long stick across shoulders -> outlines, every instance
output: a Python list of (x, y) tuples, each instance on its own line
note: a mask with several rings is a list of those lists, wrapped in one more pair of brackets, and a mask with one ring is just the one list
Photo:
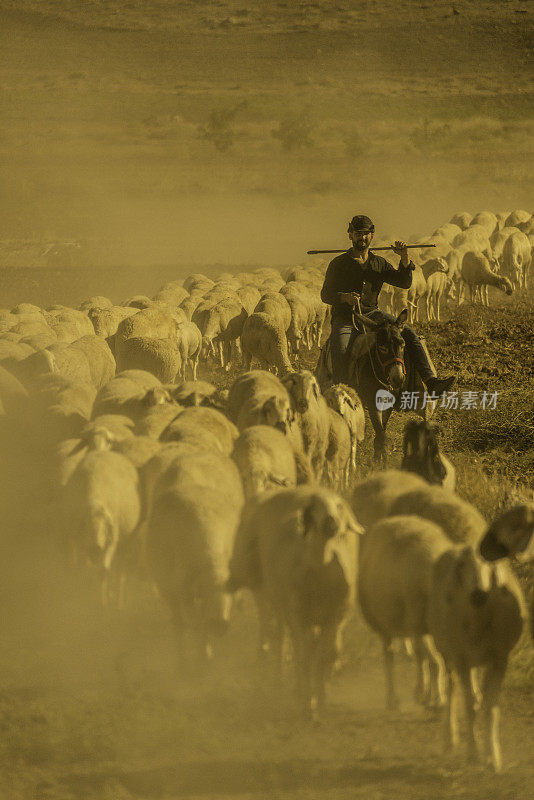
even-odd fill
[[(348, 248), (336, 250), (313, 250), (307, 251), (307, 255), (323, 254), (338, 253), (342, 253), (347, 252)], [(412, 244), (410, 245), (406, 245), (407, 249), (422, 249), (432, 247), (436, 247), (436, 244)], [(374, 251), (384, 251), (388, 250), (393, 249), (394, 245), (388, 245), (390, 246), (370, 247), (369, 250)]]

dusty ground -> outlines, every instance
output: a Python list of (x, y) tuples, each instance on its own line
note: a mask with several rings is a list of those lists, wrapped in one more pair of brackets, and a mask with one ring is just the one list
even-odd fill
[[(381, 233), (426, 234), (461, 209), (531, 207), (529, 164), (532, 156), (531, 77), (528, 71), (532, 25), (528, 2), (360, 2), (277, 3), (134, 1), (4, 0), (0, 14), (0, 76), (3, 110), (0, 173), (5, 190), (0, 197), (0, 307), (22, 301), (78, 303), (90, 293), (105, 293), (118, 300), (137, 292), (153, 293), (163, 280), (185, 274), (194, 265), (298, 264), (307, 248), (343, 245), (346, 219), (361, 208), (374, 216)], [(289, 679), (280, 698), (255, 662), (255, 614), (246, 597), (209, 673), (203, 678), (179, 675), (167, 613), (145, 586), (138, 586), (126, 614), (101, 616), (87, 600), (83, 581), (65, 591), (61, 576), (44, 563), (34, 568), (23, 555), (21, 574), (2, 574), (0, 596), (3, 619), (0, 664), (0, 798), (8, 800), (130, 800), (318, 798), (517, 800), (534, 792), (532, 742), (534, 653), (526, 635), (514, 654), (503, 698), (503, 776), (466, 766), (461, 755), (443, 761), (439, 748), (439, 724), (411, 703), (412, 667), (405, 655), (398, 655), (405, 707), (398, 715), (385, 714), (379, 643), (357, 618), (347, 632), (347, 664), (332, 684), (330, 711), (320, 728), (301, 723), (294, 718)], [(491, 518), (509, 483), (532, 476), (532, 296), (496, 297), (500, 309), (449, 311), (443, 323), (421, 326), (440, 370), (460, 372), (460, 389), (498, 389), (500, 397), (497, 413), (438, 413), (445, 450), (458, 468), (460, 491)], [(32, 489), (14, 501), (19, 543), (44, 539), (49, 529), (39, 501), (40, 465), (22, 463), (20, 476)], [(403, 415), (391, 421), (391, 463), (398, 463)], [(51, 258), (43, 255), (47, 242), (79, 243)], [(370, 441), (360, 453), (364, 470), (370, 465)], [(213, 369), (209, 375), (219, 382), (230, 378)]]

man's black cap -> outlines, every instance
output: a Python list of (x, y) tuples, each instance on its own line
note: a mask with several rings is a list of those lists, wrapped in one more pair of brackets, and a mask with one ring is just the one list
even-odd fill
[(366, 231), (374, 232), (374, 225), (371, 219), (364, 215), (355, 215), (349, 223), (349, 229), (357, 231), (368, 232)]

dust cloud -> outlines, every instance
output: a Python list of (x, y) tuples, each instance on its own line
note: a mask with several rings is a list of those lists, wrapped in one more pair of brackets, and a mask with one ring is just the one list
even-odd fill
[[(153, 294), (163, 282), (199, 269), (212, 273), (256, 266), (313, 263), (306, 250), (344, 247), (348, 219), (360, 212), (374, 219), (378, 237), (414, 239), (429, 234), (456, 212), (531, 208), (532, 121), (529, 65), (531, 13), (521, 1), (400, 3), (394, 2), (227, 2), (5, 0), (0, 11), (0, 72), (3, 112), (0, 148), (0, 309), (22, 302), (77, 305), (89, 295), (107, 295), (117, 304), (133, 294)], [(97, 576), (74, 562), (64, 540), (50, 450), (56, 432), (28, 400), (0, 419), (0, 592), (2, 615), (0, 658), (0, 723), (6, 732), (0, 747), (0, 796), (16, 800), (132, 800), (146, 797), (375, 798), (490, 797), (496, 791), (493, 777), (468, 771), (465, 790), (463, 768), (443, 768), (435, 724), (411, 703), (412, 665), (403, 651), (397, 655), (408, 715), (391, 719), (384, 713), (384, 684), (378, 642), (357, 614), (346, 632), (346, 661), (333, 679), (329, 715), (316, 729), (296, 718), (289, 667), (281, 690), (256, 659), (257, 621), (251, 597), (238, 599), (228, 636), (218, 642), (214, 662), (201, 675), (180, 660), (167, 607), (141, 575), (132, 580), (126, 610), (101, 609)], [(529, 733), (531, 704), (518, 695), (509, 698), (507, 796), (520, 797), (532, 775)]]

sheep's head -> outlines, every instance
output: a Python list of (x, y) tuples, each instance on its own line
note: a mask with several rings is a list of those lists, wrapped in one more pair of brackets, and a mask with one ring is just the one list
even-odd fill
[(441, 484), (446, 475), (446, 471), (440, 456), (437, 438), (440, 429), (435, 423), (422, 420), (411, 420), (406, 424), (404, 432), (403, 454), (402, 469), (419, 474), (431, 483)]
[(480, 544), (480, 554), (488, 561), (494, 561), (502, 558), (514, 556), (520, 561), (525, 562), (534, 559), (534, 501), (513, 506), (501, 513), (488, 529)]
[(337, 384), (330, 387), (325, 393), (325, 398), (329, 407), (336, 411), (342, 416), (357, 410), (357, 404), (355, 400), (347, 390), (347, 387), (343, 384)]
[(363, 529), (356, 520), (345, 501), (333, 492), (318, 489), (308, 500), (300, 515), (301, 529), (301, 534), (304, 540), (306, 551), (306, 561), (310, 567), (319, 568), (330, 563), (336, 555), (345, 573), (353, 575), (355, 563), (346, 563), (346, 548), (344, 548), (347, 538), (365, 533)]
[(499, 288), (503, 291), (509, 296), (513, 293), (513, 287), (511, 281), (507, 277), (501, 276), (499, 280)]
[(268, 425), (277, 429), (284, 433), (288, 432), (290, 423), (293, 421), (293, 414), (290, 403), (288, 398), (281, 397), (276, 395), (271, 395), (264, 403), (262, 407), (262, 413), (264, 424)]
[(317, 402), (321, 396), (321, 392), (315, 376), (308, 370), (301, 370), (303, 371), (287, 374), (282, 381), (286, 387), (292, 399), (294, 406), (299, 413), (306, 413), (313, 402)]
[(114, 433), (104, 426), (97, 426), (88, 429), (83, 436), (83, 444), (87, 446), (89, 450), (100, 451), (110, 450), (116, 442), (117, 438)]
[(161, 386), (155, 386), (147, 391), (142, 400), (143, 404), (149, 407), (174, 402), (168, 390)]

